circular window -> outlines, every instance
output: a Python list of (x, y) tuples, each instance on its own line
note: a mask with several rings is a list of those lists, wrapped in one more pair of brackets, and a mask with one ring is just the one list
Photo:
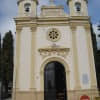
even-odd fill
[(50, 29), (48, 32), (48, 35), (47, 36), (50, 41), (55, 42), (59, 40), (61, 36), (61, 35), (59, 31), (57, 29), (53, 28), (54, 29)]

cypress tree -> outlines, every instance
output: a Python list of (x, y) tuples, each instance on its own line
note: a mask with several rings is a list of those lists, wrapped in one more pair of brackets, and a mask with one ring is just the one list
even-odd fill
[(2, 59), (3, 58), (2, 62), (3, 70), (3, 84), (5, 88), (5, 94), (8, 94), (8, 87), (9, 83), (11, 83), (13, 79), (13, 36), (11, 31), (10, 31), (6, 33), (3, 39), (2, 52), (2, 57), (3, 55)]
[(1, 43), (1, 33), (0, 35), (0, 82), (1, 80), (1, 59), (2, 61), (1, 54), (1, 48), (2, 50)]

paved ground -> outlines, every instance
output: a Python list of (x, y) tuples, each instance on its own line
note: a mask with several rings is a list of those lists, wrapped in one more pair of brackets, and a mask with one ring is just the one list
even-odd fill
[(11, 100), (11, 98), (7, 98), (9, 99), (4, 99), (7, 100)]

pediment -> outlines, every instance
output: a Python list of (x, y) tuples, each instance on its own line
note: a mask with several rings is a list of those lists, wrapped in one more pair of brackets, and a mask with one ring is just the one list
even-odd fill
[(41, 16), (44, 17), (68, 17), (68, 16), (64, 11), (64, 7), (62, 6), (51, 5), (47, 6), (42, 6), (41, 9)]

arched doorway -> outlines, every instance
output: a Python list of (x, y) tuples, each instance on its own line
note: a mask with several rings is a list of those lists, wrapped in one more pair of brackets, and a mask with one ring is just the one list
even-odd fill
[(45, 67), (44, 72), (44, 100), (67, 100), (66, 85), (66, 74), (64, 66), (60, 63), (56, 61), (51, 61), (53, 62), (49, 62)]

